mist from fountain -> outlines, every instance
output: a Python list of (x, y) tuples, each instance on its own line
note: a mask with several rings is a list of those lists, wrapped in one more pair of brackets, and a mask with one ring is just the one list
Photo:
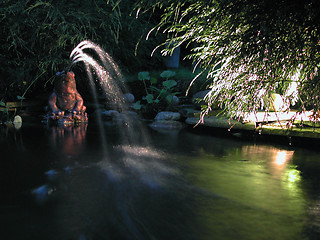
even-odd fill
[[(137, 178), (145, 184), (152, 186), (158, 186), (163, 180), (163, 171), (166, 172), (165, 167), (160, 167), (158, 173), (151, 171), (148, 162), (153, 162), (161, 160), (153, 157), (156, 150), (151, 147), (148, 135), (144, 126), (138, 119), (132, 118), (132, 115), (128, 114), (129, 110), (123, 94), (124, 91), (128, 92), (126, 87), (125, 80), (121, 72), (119, 67), (108, 53), (103, 50), (100, 46), (90, 41), (86, 40), (79, 43), (70, 54), (71, 63), (69, 69), (75, 64), (79, 63), (83, 63), (88, 76), (89, 82), (97, 111), (97, 119), (104, 157), (98, 165), (107, 175), (110, 180), (120, 182), (131, 177)], [(121, 118), (112, 122), (115, 126), (112, 125), (118, 132), (120, 139), (119, 147), (114, 151), (118, 152), (116, 158), (113, 150), (108, 149), (108, 144), (105, 131), (105, 123), (102, 119), (101, 113), (98, 108), (99, 104), (99, 100), (97, 92), (98, 87), (102, 88), (102, 92), (109, 105), (120, 113)], [(143, 158), (131, 152), (143, 152)], [(146, 157), (147, 161), (143, 161)]]
[[(73, 65), (80, 62), (84, 64), (84, 67), (88, 75), (89, 83), (96, 108), (98, 110), (99, 100), (97, 92), (97, 87), (101, 87), (103, 94), (109, 105), (111, 105), (113, 109), (121, 113), (127, 113), (129, 110), (124, 97), (123, 92), (128, 92), (125, 82), (125, 79), (121, 72), (119, 67), (110, 55), (98, 45), (88, 40), (86, 40), (79, 43), (72, 51), (70, 55), (71, 63), (67, 70), (72, 68)], [(120, 131), (123, 144), (135, 145), (139, 141), (143, 140), (145, 144), (148, 144), (148, 138), (146, 134), (144, 134), (143, 128), (138, 122), (133, 119), (131, 119), (129, 114), (122, 114), (122, 121), (116, 122)], [(101, 112), (97, 111), (97, 120), (100, 132), (101, 132), (101, 139), (103, 147), (106, 151), (107, 142), (105, 136), (104, 124), (101, 116)], [(138, 140), (132, 130), (133, 125), (141, 129), (141, 132), (144, 136)], [(94, 59), (95, 55), (98, 59)]]

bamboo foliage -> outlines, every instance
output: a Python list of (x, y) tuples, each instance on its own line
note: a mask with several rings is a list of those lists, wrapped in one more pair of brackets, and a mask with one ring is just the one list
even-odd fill
[(215, 102), (219, 102), (226, 110), (231, 117), (241, 116), (243, 112), (257, 112), (260, 108), (260, 104), (265, 96), (270, 96), (276, 92), (284, 95), (287, 101), (291, 101), (296, 97), (291, 94), (286, 95), (289, 91), (292, 83), (297, 84), (298, 97), (297, 101), (302, 111), (309, 107), (320, 111), (319, 86), (320, 39), (319, 1), (315, 0), (305, 1), (293, 1), (286, 0), (280, 1), (258, 0), (214, 0), (210, 1), (200, 0), (182, 0), (178, 1), (170, 0), (166, 1), (158, 0), (140, 0), (137, 9), (140, 15), (150, 9), (154, 12), (162, 9), (163, 13), (159, 24), (150, 31), (162, 31), (167, 33), (167, 41), (163, 44), (170, 47), (162, 51), (163, 54), (169, 54), (177, 47), (183, 44), (193, 45), (192, 53), (188, 57), (193, 59), (195, 66), (206, 69), (207, 77), (212, 83), (208, 86), (211, 90), (207, 97), (208, 107), (204, 110), (204, 114), (208, 112)]
[(88, 0), (84, 1), (66, 0), (3, 0), (0, 4), (0, 58), (1, 62), (0, 73), (0, 100), (14, 99), (17, 95), (30, 94), (37, 89), (43, 89), (46, 84), (57, 71), (61, 71), (68, 63), (68, 57), (72, 49), (82, 40), (89, 39), (99, 44), (121, 63), (126, 64), (128, 60), (132, 62), (127, 65), (135, 65), (134, 54), (135, 45), (149, 23), (147, 21), (135, 20), (135, 16), (130, 16), (133, 0), (126, 1), (114, 0)]

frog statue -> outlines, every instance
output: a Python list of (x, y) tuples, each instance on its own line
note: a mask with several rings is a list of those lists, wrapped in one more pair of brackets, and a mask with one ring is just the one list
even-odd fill
[(66, 72), (63, 71), (56, 74), (58, 78), (55, 84), (54, 90), (49, 99), (49, 111), (47, 119), (50, 120), (58, 121), (58, 123), (66, 124), (70, 124), (84, 122), (88, 122), (87, 113), (85, 112), (86, 108), (83, 104), (83, 100), (81, 96), (78, 92), (76, 88), (75, 74), (72, 71)]

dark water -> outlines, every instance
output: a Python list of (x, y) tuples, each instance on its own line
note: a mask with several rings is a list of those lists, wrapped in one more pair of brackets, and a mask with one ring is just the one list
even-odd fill
[(93, 124), (77, 128), (66, 128), (24, 125), (19, 131), (11, 129), (1, 129), (0, 142), (1, 161), (0, 174), (0, 239), (74, 239), (78, 240), (101, 239), (184, 239), (208, 240), (217, 239), (280, 239), (317, 239), (320, 232), (320, 154), (316, 150), (250, 142), (239, 139), (200, 134), (186, 129), (179, 132), (172, 131), (165, 133), (148, 129), (147, 134), (150, 139), (146, 140), (141, 129), (135, 128), (135, 135), (139, 140), (135, 144), (123, 142), (115, 126), (106, 127), (106, 143), (102, 148), (100, 132)]

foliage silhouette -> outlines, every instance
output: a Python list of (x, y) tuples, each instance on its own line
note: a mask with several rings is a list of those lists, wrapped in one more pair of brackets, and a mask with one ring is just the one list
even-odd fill
[[(51, 83), (56, 72), (60, 71), (68, 65), (70, 51), (82, 40), (89, 39), (108, 51), (126, 71), (130, 71), (143, 65), (147, 68), (150, 64), (150, 53), (155, 46), (156, 40), (146, 42), (143, 37), (152, 24), (148, 17), (137, 19), (131, 14), (134, 0), (122, 1), (108, 0), (69, 1), (63, 0), (59, 1), (47, 0), (3, 0), (0, 4), (0, 21), (1, 27), (0, 34), (0, 58), (1, 62), (0, 75), (0, 101), (16, 100), (17, 95), (24, 97), (51, 87)], [(136, 44), (141, 41), (140, 48), (136, 51)], [(157, 58), (152, 59), (157, 63)]]
[[(210, 111), (210, 107), (217, 102), (224, 107), (230, 117), (237, 118), (245, 112), (255, 112), (259, 110), (261, 101), (267, 96), (269, 106), (272, 102), (271, 97), (274, 93), (281, 93), (286, 101), (290, 101), (302, 110), (313, 108), (316, 114), (320, 107), (319, 91), (320, 87), (318, 72), (320, 60), (320, 2), (316, 0), (300, 0), (296, 1), (284, 0), (280, 1), (260, 0), (214, 0), (210, 1), (200, 0), (163, 1), (159, 0), (142, 0), (137, 2), (136, 10), (138, 15), (142, 16), (150, 10), (154, 12), (160, 9), (164, 12), (157, 26), (151, 29), (151, 31), (167, 33), (167, 39), (161, 46), (170, 46), (161, 51), (163, 55), (170, 54), (176, 47), (186, 44), (192, 47), (192, 53), (186, 57), (191, 58), (198, 68), (207, 70), (207, 78), (211, 80), (210, 91), (206, 98), (208, 105), (204, 110), (202, 116)], [(292, 86), (297, 86), (297, 91), (292, 91)]]

